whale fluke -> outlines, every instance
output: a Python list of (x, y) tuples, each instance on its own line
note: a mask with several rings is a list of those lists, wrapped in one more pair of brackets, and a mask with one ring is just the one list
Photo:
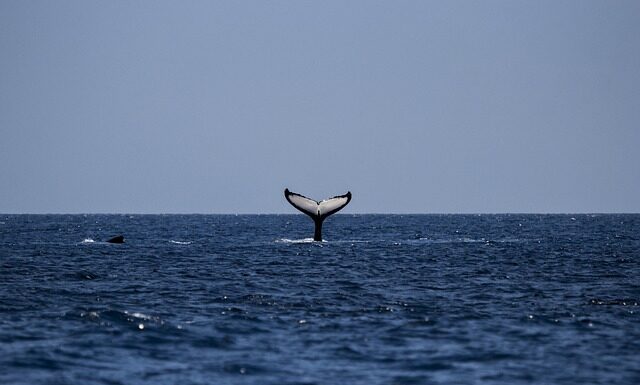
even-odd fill
[(111, 243), (120, 244), (124, 243), (124, 236), (120, 235), (118, 236), (116, 236), (106, 241), (107, 243)]
[(314, 241), (322, 241), (322, 236), (321, 234), (323, 221), (329, 216), (337, 212), (346, 206), (351, 201), (351, 192), (320, 201), (319, 202), (297, 193), (289, 191), (287, 187), (284, 192), (285, 197), (290, 204), (298, 210), (309, 216), (313, 219), (315, 224)]

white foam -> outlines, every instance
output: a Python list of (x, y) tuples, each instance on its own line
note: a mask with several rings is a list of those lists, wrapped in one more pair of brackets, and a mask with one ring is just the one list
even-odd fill
[[(293, 239), (282, 238), (274, 241), (277, 243), (304, 244), (302, 243), (320, 243), (313, 240), (313, 238)], [(328, 241), (326, 240), (322, 240), (321, 243), (326, 244), (346, 244), (365, 243), (369, 243), (369, 240), (332, 240)]]
[(493, 240), (483, 238), (477, 239), (465, 237), (460, 238), (444, 239), (435, 239), (424, 237), (422, 237), (417, 240), (427, 243), (439, 244), (444, 243), (509, 243), (522, 242), (522, 239), (512, 238), (508, 238)]
[(282, 239), (278, 239), (274, 242), (279, 243), (290, 243), (294, 244), (303, 243), (311, 243), (316, 242), (311, 238), (297, 239), (291, 240), (293, 239), (280, 238)]
[(182, 241), (170, 240), (169, 243), (180, 245), (188, 245), (192, 244), (192, 241)]
[(95, 243), (96, 241), (94, 239), (90, 238), (88, 238), (84, 239), (81, 243)]
[(156, 318), (158, 317), (153, 317), (149, 315), (143, 314), (145, 313), (135, 312), (129, 312), (125, 310), (124, 312), (125, 314), (135, 318), (146, 320), (152, 320)]

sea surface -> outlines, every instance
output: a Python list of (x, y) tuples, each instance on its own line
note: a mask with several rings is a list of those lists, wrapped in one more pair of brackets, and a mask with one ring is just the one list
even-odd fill
[[(302, 215), (0, 215), (0, 384), (640, 384), (640, 215), (336, 215), (325, 221), (323, 242), (312, 242), (313, 222)], [(126, 244), (111, 244), (103, 241), (115, 235), (125, 235)]]

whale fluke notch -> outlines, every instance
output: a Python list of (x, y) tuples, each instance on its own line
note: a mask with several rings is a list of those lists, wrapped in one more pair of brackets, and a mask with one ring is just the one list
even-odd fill
[(108, 243), (120, 244), (124, 243), (124, 236), (120, 235), (118, 236), (116, 236), (106, 241)]
[(352, 196), (350, 191), (345, 194), (337, 196), (320, 201), (316, 201), (300, 194), (289, 191), (286, 187), (284, 194), (287, 201), (298, 210), (312, 218), (315, 224), (314, 241), (322, 241), (322, 236), (321, 234), (323, 221), (329, 216), (337, 212), (346, 206), (350, 201)]

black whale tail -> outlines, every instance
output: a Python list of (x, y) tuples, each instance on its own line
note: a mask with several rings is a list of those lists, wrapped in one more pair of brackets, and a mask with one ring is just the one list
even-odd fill
[(346, 206), (351, 201), (351, 193), (349, 192), (343, 195), (333, 197), (319, 202), (288, 190), (288, 187), (284, 192), (285, 197), (290, 204), (298, 210), (312, 218), (315, 224), (314, 241), (322, 241), (322, 223), (327, 217), (337, 212)]

